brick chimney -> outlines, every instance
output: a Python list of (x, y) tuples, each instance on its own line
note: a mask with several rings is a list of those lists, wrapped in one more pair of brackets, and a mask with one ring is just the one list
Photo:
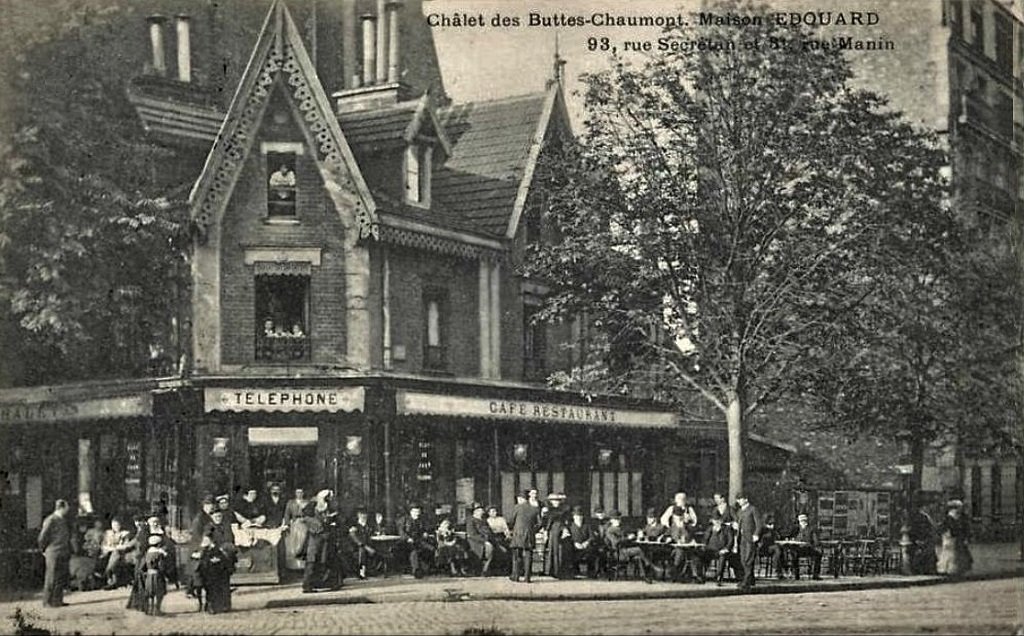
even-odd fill
[[(333, 94), (338, 113), (379, 108), (412, 98), (409, 89), (401, 82), (402, 62), (401, 56), (402, 12), (406, 7), (401, 1), (377, 2), (377, 7), (382, 13), (367, 13), (360, 17), (362, 34), (360, 68), (356, 68), (354, 39), (356, 30), (352, 4), (345, 5), (343, 16), (343, 33), (349, 42), (343, 42), (343, 70), (346, 80), (344, 89)], [(381, 41), (381, 32), (386, 39)]]

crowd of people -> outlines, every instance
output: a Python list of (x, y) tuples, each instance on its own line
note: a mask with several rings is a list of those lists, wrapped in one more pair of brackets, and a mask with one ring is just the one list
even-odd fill
[[(718, 492), (704, 525), (684, 492), (677, 493), (662, 513), (648, 507), (643, 523), (628, 528), (620, 511), (595, 508), (589, 516), (581, 506), (567, 506), (565, 494), (554, 492), (542, 501), (536, 488), (520, 492), (507, 519), (496, 506), (472, 505), (466, 508), (464, 530), (459, 530), (451, 513), (426, 517), (422, 506), (414, 503), (393, 523), (381, 512), (359, 508), (346, 523), (333, 492), (325, 488), (309, 499), (301, 488), (286, 499), (279, 484), (272, 484), (262, 496), (252, 487), (234, 501), (227, 495), (205, 495), (185, 537), (187, 556), (179, 573), (178, 543), (170, 537), (165, 506), (131, 519), (133, 528), (113, 517), (106, 528), (99, 518), (78, 538), (68, 523), (69, 503), (58, 499), (53, 513), (45, 519), (37, 541), (45, 559), (44, 605), (60, 607), (70, 580), (90, 581), (108, 588), (130, 586), (128, 608), (158, 615), (169, 585), (181, 585), (209, 613), (231, 611), (231, 578), (237, 561), (236, 532), (258, 529), (278, 530), (281, 538), (279, 554), (287, 567), (303, 569), (302, 590), (308, 593), (340, 589), (347, 574), (363, 578), (405, 567), (416, 579), (431, 573), (465, 576), (507, 575), (514, 582), (531, 582), (534, 554), (543, 554), (543, 574), (557, 578), (617, 576), (632, 570), (648, 583), (657, 578), (704, 583), (709, 577), (721, 586), (730, 570), (743, 591), (754, 587), (757, 556), (766, 558), (769, 572), (782, 579), (786, 569), (799, 580), (801, 559), (807, 560), (812, 578), (820, 579), (823, 551), (819, 535), (807, 513), (799, 512), (789, 527), (777, 530), (774, 514), (762, 515), (742, 493), (732, 505)], [(932, 557), (933, 571), (956, 576), (970, 570), (969, 529), (960, 501), (950, 501), (944, 519), (935, 524), (925, 512), (909, 521), (916, 548), (914, 559)], [(72, 551), (83, 557), (72, 563)]]

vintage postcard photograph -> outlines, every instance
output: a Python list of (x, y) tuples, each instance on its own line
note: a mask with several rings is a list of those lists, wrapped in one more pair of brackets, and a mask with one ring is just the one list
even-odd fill
[(0, 0), (0, 634), (1024, 634), (1024, 0)]

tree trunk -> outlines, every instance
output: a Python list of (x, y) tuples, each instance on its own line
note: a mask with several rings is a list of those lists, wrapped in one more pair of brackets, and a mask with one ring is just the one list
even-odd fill
[(729, 500), (735, 502), (736, 496), (743, 491), (744, 474), (745, 470), (744, 449), (744, 406), (741, 391), (731, 391), (728, 396), (728, 402), (726, 414), (729, 456)]
[(912, 469), (908, 486), (907, 499), (907, 508), (908, 520), (910, 514), (920, 505), (922, 494), (922, 479), (925, 445), (919, 433), (915, 433), (911, 439), (910, 446), (910, 460), (912, 465)]

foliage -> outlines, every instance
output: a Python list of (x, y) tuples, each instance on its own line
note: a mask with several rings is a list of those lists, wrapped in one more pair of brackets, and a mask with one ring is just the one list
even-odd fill
[(170, 320), (179, 313), (177, 304), (184, 281), (185, 228), (184, 189), (158, 185), (157, 177), (174, 153), (147, 140), (126, 98), (120, 59), (109, 59), (111, 31), (104, 28), (104, 16), (117, 12), (116, 6), (99, 13), (74, 14), (50, 39), (31, 43), (13, 55), (3, 73), (7, 130), (0, 146), (0, 302), (15, 322), (4, 346), (22, 360), (30, 361), (16, 383), (50, 383), (62, 380), (134, 375), (147, 371), (151, 357), (172, 349), (175, 334)]
[[(737, 41), (738, 47), (692, 53), (665, 52), (637, 66), (618, 58), (607, 71), (585, 76), (586, 130), (577, 144), (548, 148), (548, 219), (561, 239), (531, 256), (524, 271), (551, 284), (553, 291), (546, 308), (548, 318), (586, 312), (596, 326), (629, 344), (624, 361), (634, 371), (655, 370), (664, 386), (693, 390), (726, 416), (730, 431), (730, 493), (742, 488), (743, 442), (746, 418), (759, 407), (784, 395), (801, 394), (820, 386), (837, 363), (857, 356), (845, 346), (865, 303), (883, 303), (889, 292), (884, 274), (897, 262), (915, 262), (947, 236), (952, 214), (941, 205), (945, 186), (939, 172), (947, 159), (931, 136), (908, 125), (876, 95), (849, 87), (850, 64), (835, 50), (766, 47), (770, 37), (800, 42), (813, 36), (802, 27), (777, 25), (766, 18), (761, 26), (699, 26), (666, 35), (686, 40)], [(721, 13), (756, 9), (727, 1), (714, 9)], [(622, 375), (609, 367), (606, 379), (612, 387)], [(742, 47), (743, 40), (760, 40), (760, 47)]]

